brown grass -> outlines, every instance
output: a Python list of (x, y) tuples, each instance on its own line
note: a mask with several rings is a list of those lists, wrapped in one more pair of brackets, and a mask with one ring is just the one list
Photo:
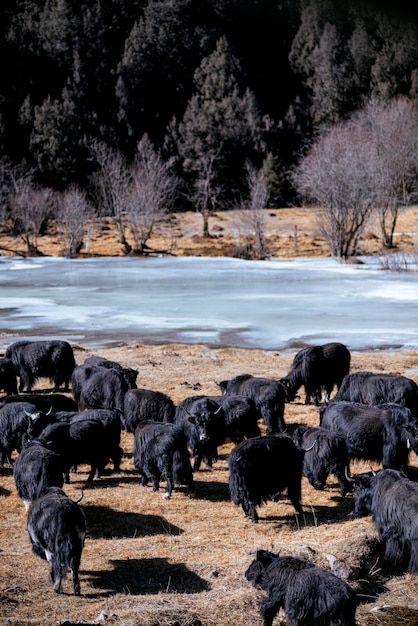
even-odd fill
[[(219, 211), (211, 216), (209, 220), (210, 239), (202, 237), (203, 222), (200, 214), (193, 212), (169, 214), (163, 222), (157, 225), (151, 238), (148, 242), (150, 249), (156, 253), (164, 252), (178, 256), (198, 255), (203, 256), (234, 256), (242, 246), (240, 236), (242, 229), (239, 225), (239, 211)], [(326, 256), (330, 254), (325, 242), (318, 232), (316, 210), (311, 208), (282, 208), (266, 210), (265, 221), (265, 232), (271, 257), (287, 257)], [(382, 250), (380, 233), (377, 221), (371, 221), (361, 239), (359, 251), (363, 254), (379, 254), (383, 252), (411, 254), (417, 252), (418, 218), (418, 206), (411, 206), (400, 213), (394, 238), (395, 248), (388, 251)], [(95, 220), (91, 226), (88, 238), (88, 255), (107, 255), (114, 256), (123, 254), (114, 226), (109, 218)], [(64, 246), (61, 233), (56, 223), (51, 223), (46, 234), (38, 238), (38, 247), (41, 253), (48, 255), (61, 255)], [(0, 254), (7, 255), (25, 252), (25, 246), (19, 237), (11, 236), (0, 229)], [(80, 256), (86, 256), (86, 249), (84, 245)]]
[[(335, 481), (330, 477), (326, 491), (316, 491), (303, 479), (303, 515), (296, 515), (286, 496), (259, 509), (260, 523), (254, 526), (229, 500), (227, 462), (231, 444), (222, 447), (220, 458), (211, 472), (205, 469), (196, 473), (197, 499), (190, 499), (183, 488), (176, 488), (170, 501), (163, 500), (162, 495), (142, 486), (133, 470), (131, 434), (123, 433), (125, 455), (120, 473), (107, 475), (86, 487), (87, 467), (82, 467), (66, 488), (68, 495), (75, 498), (85, 489), (82, 505), (87, 516), (88, 532), (81, 567), (81, 597), (73, 597), (70, 577), (64, 584), (64, 595), (56, 595), (48, 581), (48, 565), (32, 554), (25, 526), (26, 516), (23, 505), (17, 496), (10, 467), (0, 469), (1, 542), (0, 577), (0, 624), (25, 625), (57, 625), (65, 621), (140, 626), (245, 626), (261, 623), (257, 602), (263, 596), (244, 579), (244, 572), (252, 559), (251, 552), (258, 548), (275, 550), (282, 548), (284, 553), (308, 557), (325, 567), (329, 566), (325, 554), (333, 554), (354, 570), (351, 582), (365, 602), (358, 608), (358, 623), (362, 626), (404, 626), (418, 623), (418, 581), (416, 576), (391, 572), (383, 562), (371, 519), (349, 520), (348, 514), (352, 508), (352, 497), (341, 498)], [(203, 345), (185, 346), (176, 344), (153, 346), (134, 345), (96, 352), (139, 370), (138, 385), (167, 392), (177, 404), (184, 397), (198, 393), (214, 394), (219, 391), (215, 382), (239, 373), (280, 377), (288, 371), (293, 354), (229, 348), (210, 349)], [(353, 352), (352, 369), (404, 373), (418, 381), (417, 351), (378, 353)], [(285, 407), (286, 424), (318, 424), (318, 410), (298, 400)], [(83, 362), (91, 352), (75, 349), (77, 363)], [(411, 455), (412, 477), (418, 478), (418, 459)], [(368, 464), (353, 464), (352, 472), (369, 470)], [(45, 388), (45, 380), (40, 380), (38, 388)]]

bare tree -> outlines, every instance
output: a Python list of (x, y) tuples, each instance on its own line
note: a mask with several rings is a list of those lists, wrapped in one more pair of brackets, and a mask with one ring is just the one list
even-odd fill
[(372, 165), (375, 184), (376, 204), (376, 211), (378, 216), (383, 246), (388, 247), (394, 247), (393, 239), (397, 220), (400, 211), (411, 202), (418, 189), (418, 106), (416, 101), (403, 97), (399, 97), (387, 103), (373, 98), (355, 118), (357, 123), (365, 128), (367, 135), (371, 137), (373, 144), (370, 148), (370, 158), (374, 160)]
[(2, 157), (0, 160), (0, 222), (4, 227), (10, 215), (9, 199), (12, 189), (13, 171), (13, 167), (10, 161), (7, 157)]
[(41, 254), (38, 248), (38, 236), (43, 230), (45, 224), (51, 216), (53, 193), (51, 189), (37, 187), (32, 180), (32, 173), (29, 171), (22, 171), (18, 169), (13, 177), (13, 189), (9, 199), (9, 203), (12, 215), (15, 222), (15, 230), (24, 241), (27, 249), (28, 256), (36, 256)]
[(134, 251), (142, 255), (147, 247), (147, 242), (151, 236), (155, 226), (172, 207), (176, 189), (176, 180), (169, 163), (164, 161), (160, 155), (153, 147), (146, 134), (139, 143), (136, 160), (130, 168), (129, 205), (127, 215), (134, 242)]
[(70, 186), (67, 190), (61, 193), (57, 196), (57, 204), (56, 219), (63, 228), (66, 247), (63, 254), (72, 258), (76, 256), (81, 250), (88, 225), (91, 221), (94, 215), (94, 211), (91, 205), (87, 201), (85, 193), (75, 186)]
[(195, 207), (197, 212), (201, 213), (203, 220), (203, 237), (210, 238), (209, 227), (209, 217), (215, 210), (222, 191), (217, 182), (217, 174), (215, 166), (218, 156), (217, 152), (213, 150), (209, 150), (197, 158), (193, 169), (196, 175), (194, 182), (193, 190), (190, 195), (191, 200)]
[(268, 204), (271, 189), (274, 179), (273, 158), (270, 154), (264, 161), (262, 166), (258, 169), (248, 161), (246, 165), (248, 192), (248, 199), (238, 213), (238, 229), (240, 233), (241, 247), (239, 254), (251, 259), (266, 259), (269, 255), (269, 247), (266, 232), (266, 227), (265, 210)]
[(337, 125), (319, 138), (293, 172), (293, 181), (301, 197), (310, 203), (319, 207), (315, 211), (319, 231), (327, 243), (332, 256), (342, 262), (357, 253), (360, 237), (369, 220), (376, 202), (376, 183), (374, 179), (375, 163), (371, 133), (352, 120)]
[(111, 217), (115, 225), (121, 245), (125, 254), (129, 254), (132, 248), (127, 239), (127, 233), (128, 225), (127, 216), (131, 193), (130, 187), (131, 177), (125, 157), (118, 151), (112, 151), (106, 144), (99, 142), (93, 142), (90, 146), (91, 158), (97, 163), (97, 171), (91, 176), (92, 191), (100, 215), (106, 215)]

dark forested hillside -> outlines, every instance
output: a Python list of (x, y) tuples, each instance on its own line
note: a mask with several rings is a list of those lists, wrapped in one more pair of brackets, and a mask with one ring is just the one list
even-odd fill
[(192, 192), (207, 190), (206, 204), (221, 202), (225, 208), (243, 195), (243, 175), (249, 162), (259, 168), (269, 154), (275, 164), (275, 178), (271, 204), (290, 202), (293, 198), (287, 172), (316, 133), (340, 121), (362, 106), (372, 94), (387, 101), (400, 94), (416, 99), (418, 92), (418, 28), (415, 14), (393, 3), (361, 0), (126, 0), (16, 0), (4, 0), (0, 9), (0, 148), (4, 164), (28, 167), (38, 184), (62, 191), (74, 184), (91, 194), (91, 175), (97, 168), (97, 146), (120, 153), (130, 164), (135, 158), (139, 141), (146, 135), (156, 150), (174, 166), (179, 182), (178, 204), (197, 201)]

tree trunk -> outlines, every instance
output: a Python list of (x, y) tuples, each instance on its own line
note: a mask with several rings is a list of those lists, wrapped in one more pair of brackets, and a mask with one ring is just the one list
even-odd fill
[(118, 234), (119, 243), (122, 245), (124, 254), (129, 254), (132, 250), (132, 248), (125, 237), (123, 225), (121, 224), (120, 220), (115, 220), (115, 222)]

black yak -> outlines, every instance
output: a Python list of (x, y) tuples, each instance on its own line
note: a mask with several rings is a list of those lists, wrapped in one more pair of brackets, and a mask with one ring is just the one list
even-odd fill
[(343, 379), (349, 372), (350, 367), (351, 355), (348, 349), (344, 344), (334, 342), (321, 345), (308, 347), (298, 351), (294, 358), (291, 368), (287, 375), (280, 380), (286, 388), (286, 400), (289, 402), (295, 399), (296, 393), (302, 385), (305, 389), (305, 404), (309, 404), (312, 400), (313, 404), (320, 405), (323, 392), (325, 393), (325, 399), (329, 398), (334, 386), (340, 387)]
[(188, 445), (194, 459), (193, 468), (196, 472), (200, 467), (203, 459), (208, 468), (212, 468), (213, 460), (217, 460), (218, 457), (217, 448), (223, 441), (225, 437), (225, 421), (221, 405), (208, 396), (197, 395), (186, 398), (180, 402), (175, 411), (174, 422), (181, 427), (186, 436)]
[(133, 433), (140, 422), (148, 420), (163, 422), (174, 422), (175, 406), (173, 400), (163, 392), (142, 388), (136, 388), (127, 391), (124, 398), (124, 407), (123, 420), (124, 428), (129, 432)]
[(403, 472), (391, 469), (383, 469), (375, 473), (361, 475), (353, 480), (353, 492), (356, 504), (354, 517), (371, 513), (380, 541), (384, 544), (384, 558), (394, 565), (405, 565), (410, 573), (418, 574), (418, 484), (408, 479)]
[(298, 447), (305, 451), (303, 469), (303, 473), (313, 487), (318, 490), (324, 489), (327, 479), (330, 474), (334, 475), (339, 481), (340, 491), (341, 495), (346, 495), (347, 491), (351, 491), (351, 483), (347, 480), (346, 476), (349, 466), (349, 460), (347, 448), (344, 438), (326, 429), (319, 427), (314, 427), (298, 426), (293, 433), (293, 439)]
[(255, 559), (250, 565), (245, 573), (245, 578), (268, 593), (267, 597), (261, 602), (260, 611), (264, 626), (272, 626), (273, 621), (279, 610), (283, 607), (289, 624), (293, 626), (355, 626), (356, 598), (354, 590), (345, 582), (330, 572), (317, 566), (305, 559), (277, 554), (264, 550), (258, 550)]
[(394, 403), (408, 407), (415, 416), (418, 416), (418, 385), (410, 378), (400, 375), (381, 373), (377, 374), (372, 372), (355, 372), (344, 377), (341, 386), (333, 400), (354, 402), (372, 405), (378, 405), (388, 403)]
[(334, 400), (328, 405), (323, 405), (320, 410), (320, 423), (322, 427), (342, 436), (346, 442), (348, 453), (350, 459), (360, 459), (381, 462), (385, 468), (400, 469), (408, 464), (411, 442), (411, 430), (413, 423), (413, 418), (409, 409), (403, 406), (390, 403), (386, 405), (373, 406), (345, 401), (338, 401)]
[(170, 498), (175, 484), (187, 484), (191, 496), (195, 496), (195, 486), (186, 437), (181, 427), (175, 424), (149, 421), (139, 422), (135, 430), (133, 455), (135, 468), (142, 476), (142, 483), (145, 487), (150, 479), (153, 484), (153, 491), (159, 490), (160, 479), (164, 479), (167, 483), (163, 498)]
[(53, 340), (31, 341), (22, 340), (12, 344), (6, 349), (5, 356), (13, 362), (16, 372), (20, 379), (19, 386), (20, 393), (25, 389), (30, 392), (35, 381), (41, 377), (47, 377), (54, 386), (54, 391), (57, 391), (64, 383), (64, 389), (68, 392), (71, 378), (74, 369), (76, 365), (73, 350), (71, 346), (68, 342), (61, 340)]
[(274, 434), (285, 430), (284, 414), (284, 410), (286, 398), (286, 390), (283, 384), (275, 379), (260, 377), (255, 377), (249, 374), (243, 374), (233, 378), (233, 379), (221, 381), (219, 385), (223, 394), (232, 395), (241, 395), (250, 398), (254, 403), (266, 425), (267, 429), (267, 434)]
[(16, 488), (18, 495), (22, 500), (27, 511), (30, 503), (37, 499), (47, 491), (52, 486), (62, 487), (64, 482), (62, 470), (62, 463), (59, 455), (41, 444), (37, 440), (26, 444), (17, 458), (13, 468), (13, 474)]
[(16, 370), (14, 365), (11, 359), (7, 358), (2, 358), (0, 361), (0, 390), (5, 390), (6, 396), (10, 396), (18, 393), (17, 384), (17, 379)]
[(76, 502), (67, 497), (63, 490), (57, 487), (50, 487), (46, 493), (33, 502), (28, 514), (27, 528), (33, 551), (37, 555), (47, 560), (50, 566), (50, 580), (56, 592), (61, 594), (63, 580), (70, 568), (72, 574), (74, 595), (80, 595), (79, 569), (86, 531), (85, 515)]
[(275, 500), (280, 493), (287, 489), (287, 494), (296, 512), (302, 513), (301, 501), (301, 486), (304, 452), (300, 450), (289, 436), (280, 434), (255, 437), (244, 440), (233, 449), (228, 457), (229, 473), (229, 486), (232, 502), (237, 506), (241, 505), (244, 512), (254, 523), (258, 523), (258, 516), (256, 508), (269, 500)]

